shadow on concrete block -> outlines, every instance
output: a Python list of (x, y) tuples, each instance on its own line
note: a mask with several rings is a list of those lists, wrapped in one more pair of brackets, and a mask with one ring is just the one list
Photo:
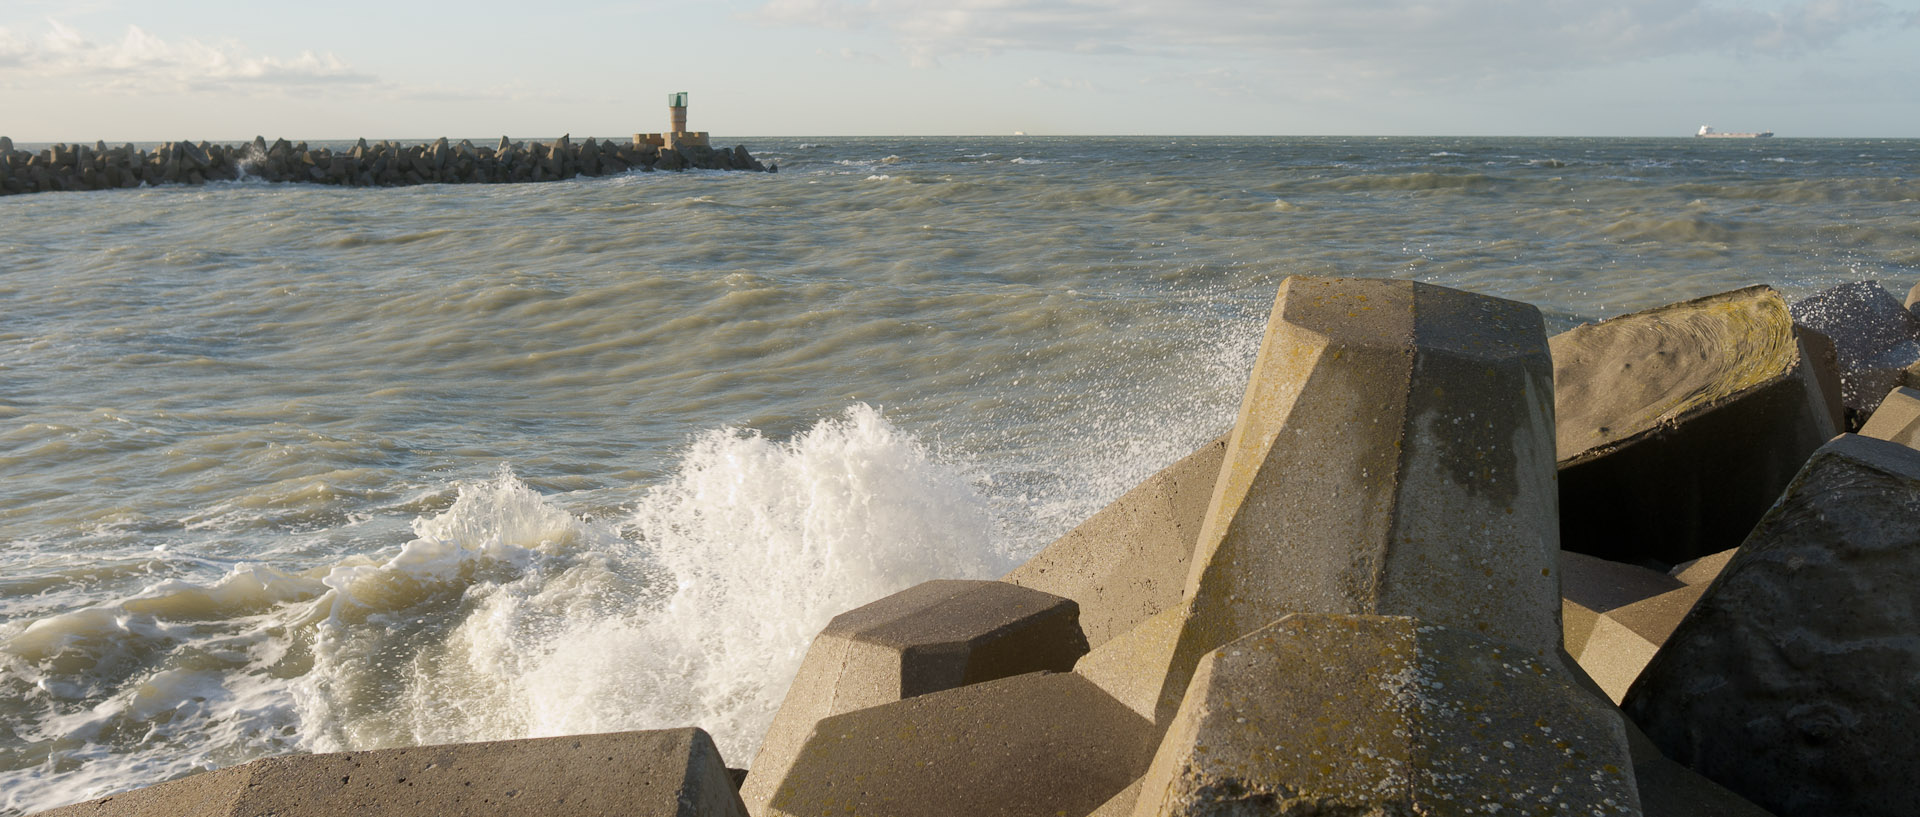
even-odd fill
[(1920, 452), (1883, 440), (1844, 434), (1814, 453), (1782, 498), (1753, 531), (1628, 691), (1623, 708), (1669, 757), (1783, 817), (1839, 814), (1886, 817), (1911, 814), (1920, 797), (1920, 698), (1913, 687), (1920, 673), (1920, 483)]
[(1812, 452), (1841, 429), (1836, 380), (1823, 339), (1795, 327), (1782, 296), (1761, 285), (1579, 326), (1552, 338), (1559, 469), (1561, 545), (1570, 550), (1621, 562), (1670, 565), (1737, 546)]

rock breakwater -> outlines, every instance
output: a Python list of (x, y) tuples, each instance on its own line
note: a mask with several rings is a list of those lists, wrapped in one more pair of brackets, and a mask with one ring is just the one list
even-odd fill
[(637, 139), (630, 143), (589, 139), (576, 143), (566, 135), (549, 143), (513, 141), (503, 136), (495, 147), (478, 147), (467, 140), (452, 143), (444, 137), (426, 145), (360, 141), (350, 149), (338, 150), (258, 137), (250, 143), (228, 145), (170, 141), (148, 151), (130, 144), (118, 146), (57, 144), (36, 152), (15, 150), (11, 140), (0, 136), (0, 194), (95, 190), (252, 179), (362, 187), (382, 187), (442, 183), (509, 183), (550, 181), (642, 171), (695, 169), (777, 171), (752, 157), (743, 144), (730, 149), (684, 144), (668, 148)]

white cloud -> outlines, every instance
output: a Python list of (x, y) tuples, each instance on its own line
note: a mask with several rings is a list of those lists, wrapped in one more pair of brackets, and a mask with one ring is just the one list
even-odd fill
[(166, 41), (132, 25), (119, 40), (99, 44), (76, 30), (50, 18), (46, 32), (35, 39), (0, 27), (0, 85), (43, 84), (56, 83), (87, 90), (121, 92), (286, 92), (323, 85), (373, 85), (377, 79), (357, 71), (331, 53), (304, 51), (290, 58), (254, 55), (236, 42), (209, 44), (196, 40)]
[(919, 65), (945, 57), (1027, 51), (1251, 59), (1313, 65), (1316, 70), (1403, 80), (1470, 81), (1507, 72), (1579, 68), (1693, 54), (1792, 55), (1827, 48), (1851, 33), (1889, 25), (1912, 25), (1912, 18), (1877, 0), (1803, 0), (1769, 11), (1698, 0), (1273, 0), (1189, 0), (1178, 4), (1155, 0), (962, 0), (932, 8), (914, 0), (769, 0), (753, 16), (770, 25), (882, 30)]

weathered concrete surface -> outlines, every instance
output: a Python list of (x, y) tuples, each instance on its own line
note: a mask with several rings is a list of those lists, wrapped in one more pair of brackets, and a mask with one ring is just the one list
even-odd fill
[(1565, 650), (1578, 660), (1600, 615), (1615, 609), (1684, 587), (1681, 580), (1643, 567), (1613, 562), (1569, 551), (1561, 551), (1560, 556), (1563, 633)]
[(1561, 543), (1566, 549), (1623, 562), (1657, 561), (1668, 565), (1737, 546), (1813, 450), (1840, 431), (1837, 398), (1822, 384), (1821, 361), (1810, 349), (1807, 333), (1796, 331), (1783, 298), (1769, 287), (1750, 287), (1577, 327), (1552, 338), (1558, 443)]
[(1842, 404), (1852, 413), (1863, 419), (1872, 413), (1889, 390), (1901, 384), (1905, 369), (1920, 359), (1920, 320), (1874, 280), (1852, 282), (1831, 288), (1792, 304), (1791, 311), (1795, 321), (1832, 339), (1838, 352)]
[(1228, 437), (1224, 434), (1152, 476), (1048, 546), (1000, 580), (1072, 599), (1080, 605), (1080, 623), (1090, 646), (1096, 647), (1182, 599), (1191, 557), (1224, 458)]
[(758, 752), (741, 795), (756, 814), (784, 782), (818, 720), (834, 715), (971, 684), (1042, 670), (1066, 671), (1087, 651), (1073, 601), (1036, 590), (1000, 582), (939, 580), (922, 584), (835, 617), (814, 640)]
[(1292, 277), (1282, 283), (1202, 528), (1178, 618), (1178, 639), (1127, 637), (1128, 666), (1108, 667), (1158, 687), (1154, 721), (1163, 724), (1177, 706), (1195, 662), (1212, 649), (1296, 611), (1409, 615), (1503, 639), (1543, 656), (1560, 648), (1550, 369), (1541, 315), (1533, 306), (1410, 281)]
[(711, 739), (702, 729), (680, 729), (394, 749), (349, 753), (278, 756), (41, 813), (43, 817), (322, 817), (361, 815), (368, 817), (532, 817), (558, 814), (600, 817), (743, 817), (747, 814)]
[(1897, 443), (1911, 448), (1920, 449), (1920, 390), (1902, 386), (1888, 392), (1859, 431), (1860, 435)]
[(1844, 434), (1819, 450), (1643, 672), (1626, 697), (1624, 708), (1668, 756), (1783, 817), (1803, 815), (1911, 815), (1920, 793), (1920, 690), (1920, 523), (1920, 452), (1882, 440)]
[(1088, 815), (1136, 780), (1153, 752), (1151, 725), (1076, 674), (1036, 673), (935, 693), (831, 717), (820, 722), (761, 817), (824, 817), (828, 815), (888, 815), (892, 817), (1044, 817)]
[(1552, 655), (1544, 658), (1505, 642), (1401, 617), (1296, 614), (1209, 653), (1196, 671), (1191, 688), (1142, 782), (1134, 817), (1283, 814), (1291, 817), (1438, 814), (1638, 814), (1628, 735), (1614, 710), (1575, 684)]

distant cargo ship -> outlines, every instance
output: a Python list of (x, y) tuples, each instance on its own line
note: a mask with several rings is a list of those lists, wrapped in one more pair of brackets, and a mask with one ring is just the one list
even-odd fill
[(1775, 135), (1771, 131), (1757, 132), (1718, 132), (1708, 125), (1702, 125), (1695, 135), (1699, 138), (1769, 138)]

